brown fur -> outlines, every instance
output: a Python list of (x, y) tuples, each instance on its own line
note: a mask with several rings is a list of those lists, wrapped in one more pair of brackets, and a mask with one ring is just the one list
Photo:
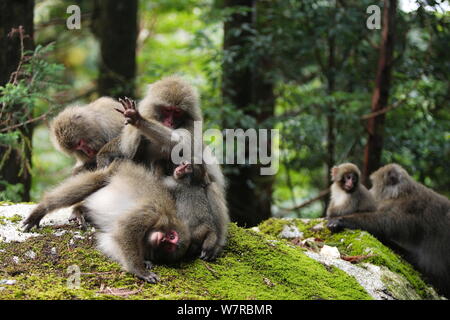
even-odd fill
[[(122, 158), (131, 159), (136, 162), (144, 164), (160, 177), (172, 175), (175, 166), (170, 159), (172, 148), (180, 141), (186, 142), (192, 140), (194, 125), (194, 121), (201, 121), (202, 117), (196, 90), (179, 77), (167, 77), (149, 86), (148, 94), (139, 104), (136, 113), (134, 111), (135, 119), (124, 117), (130, 124), (124, 128), (119, 138), (115, 139), (106, 145), (97, 158), (98, 164), (107, 165), (115, 158)], [(216, 245), (219, 252), (224, 245), (227, 232), (228, 212), (225, 197), (225, 187), (224, 178), (219, 165), (215, 164), (200, 164), (206, 168), (207, 175), (211, 181), (206, 188), (207, 203), (211, 208), (217, 226), (214, 230), (218, 230)], [(181, 124), (181, 128), (185, 129), (184, 133), (179, 133), (179, 141), (172, 141), (172, 135), (175, 131), (163, 125), (160, 121), (162, 120), (159, 110), (163, 106), (176, 106), (185, 111), (184, 120)], [(179, 190), (178, 193), (185, 193), (190, 196), (190, 203), (185, 205), (194, 206), (204, 202), (203, 196), (197, 197), (185, 190)], [(179, 213), (184, 210), (177, 204)], [(177, 198), (185, 196), (177, 193)]]
[(94, 159), (90, 159), (82, 152), (74, 149), (80, 138), (86, 139), (90, 147), (98, 152), (104, 145), (115, 137), (119, 135), (123, 125), (123, 118), (113, 109), (121, 106), (120, 103), (113, 99), (108, 97), (102, 97), (85, 106), (71, 106), (66, 108), (61, 112), (51, 121), (50, 128), (52, 141), (56, 148), (70, 156), (76, 157), (77, 162), (77, 166), (74, 170), (75, 174), (87, 169), (95, 169), (97, 164), (89, 165)]
[[(192, 165), (193, 171), (180, 178), (175, 175), (164, 179), (164, 183), (174, 196), (176, 202), (177, 212), (177, 216), (188, 224), (191, 235), (191, 244), (188, 256), (200, 256), (201, 259), (208, 260), (214, 260), (221, 251), (226, 241), (226, 232), (229, 221), (227, 216), (219, 214), (225, 209), (211, 206), (208, 201), (208, 193), (215, 192), (215, 186), (208, 188), (210, 181), (204, 166), (200, 165)], [(210, 199), (218, 196), (209, 194)]]
[[(155, 283), (159, 277), (145, 269), (146, 260), (153, 262), (172, 262), (177, 261), (183, 257), (190, 243), (189, 231), (185, 223), (177, 219), (174, 201), (168, 192), (155, 177), (144, 167), (129, 161), (112, 163), (108, 168), (90, 172), (84, 172), (70, 178), (46, 195), (41, 202), (24, 222), (25, 230), (29, 230), (34, 226), (38, 226), (41, 219), (48, 213), (59, 208), (70, 206), (82, 200), (87, 209), (86, 214), (89, 219), (97, 228), (98, 246), (104, 253), (120, 263), (128, 271), (149, 282)], [(155, 231), (166, 232), (170, 230), (176, 230), (180, 238), (177, 251), (170, 253), (162, 251), (160, 247), (153, 247), (149, 241), (151, 234)]]

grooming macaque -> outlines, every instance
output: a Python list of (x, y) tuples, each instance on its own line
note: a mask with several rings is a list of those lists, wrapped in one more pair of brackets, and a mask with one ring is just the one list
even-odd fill
[(365, 230), (399, 251), (409, 262), (417, 267), (442, 294), (450, 298), (450, 201), (445, 197), (413, 180), (403, 168), (396, 164), (390, 164), (379, 169), (370, 176), (373, 186), (370, 191), (378, 203), (378, 207), (375, 212), (355, 214), (334, 218), (329, 221), (328, 226), (332, 231), (336, 232), (344, 228)]
[(188, 252), (188, 256), (196, 256), (200, 255), (200, 259), (211, 260), (215, 259), (222, 249), (225, 244), (228, 221), (228, 216), (223, 214), (224, 210), (214, 210), (208, 203), (207, 187), (210, 183), (209, 178), (203, 165), (193, 165), (187, 162), (185, 162), (176, 167), (172, 176), (164, 178), (164, 184), (172, 193), (176, 201), (177, 215), (179, 219), (187, 223), (191, 234), (191, 245)]
[(108, 142), (119, 135), (123, 126), (123, 118), (114, 109), (120, 107), (120, 103), (113, 99), (108, 97), (102, 97), (85, 106), (71, 106), (66, 108), (53, 119), (50, 126), (52, 141), (56, 148), (68, 155), (74, 157), (77, 161), (74, 170), (74, 175), (85, 170), (95, 170), (97, 167), (96, 156), (100, 149)]
[[(185, 135), (193, 136), (194, 121), (202, 122), (202, 116), (199, 104), (198, 94), (194, 88), (179, 77), (171, 76), (158, 81), (150, 85), (146, 96), (136, 108), (134, 101), (128, 99), (122, 100), (123, 109), (115, 108), (124, 115), (126, 123), (131, 124), (124, 127), (120, 136), (109, 143), (105, 147), (97, 157), (100, 165), (106, 166), (117, 157), (130, 159), (155, 169), (159, 167), (164, 170), (165, 175), (171, 175), (174, 167), (170, 159), (173, 146), (179, 143), (183, 143)], [(219, 166), (214, 164), (205, 164), (209, 176), (212, 182), (218, 184), (220, 189), (224, 189), (224, 178)], [(176, 129), (185, 129), (184, 132), (174, 131)]]
[(360, 178), (361, 174), (357, 166), (351, 163), (345, 163), (338, 166), (334, 166), (331, 171), (331, 176), (333, 183), (331, 187), (331, 200), (327, 212), (327, 218), (346, 215), (352, 213), (376, 211), (376, 204), (372, 195), (360, 182)]
[[(162, 179), (173, 174), (173, 170), (176, 166), (171, 159), (172, 148), (179, 143), (193, 143), (194, 121), (202, 122), (202, 117), (198, 95), (194, 88), (178, 77), (167, 77), (150, 85), (146, 96), (139, 104), (137, 108), (134, 102), (128, 99), (121, 100), (123, 108), (116, 108), (123, 116), (127, 124), (123, 129), (121, 135), (107, 144), (97, 156), (98, 166), (107, 166), (112, 159), (119, 158), (131, 159), (136, 162), (144, 164), (151, 169), (153, 173)], [(207, 201), (215, 217), (228, 221), (228, 211), (225, 198), (225, 188), (224, 177), (218, 164), (202, 164), (211, 183), (206, 186)], [(218, 236), (216, 246), (221, 249), (223, 245), (222, 233)], [(205, 258), (214, 257), (216, 254), (206, 254)], [(189, 155), (183, 155), (192, 163)], [(222, 231), (226, 234), (227, 224)], [(182, 133), (176, 129), (185, 129)], [(219, 226), (222, 220), (216, 222)]]
[(177, 218), (174, 201), (169, 192), (155, 176), (147, 169), (130, 161), (125, 160), (118, 162), (114, 162), (107, 168), (89, 172), (83, 172), (71, 177), (44, 197), (41, 202), (24, 222), (25, 230), (29, 230), (34, 226), (38, 227), (40, 221), (46, 214), (63, 207), (67, 207), (84, 200), (85, 213), (98, 230), (97, 238), (99, 249), (107, 255), (121, 264), (125, 270), (148, 282), (154, 283), (159, 279), (156, 274), (146, 269), (153, 263), (174, 262), (183, 257), (189, 245), (190, 239), (189, 232), (186, 224)]
[[(67, 107), (56, 116), (51, 122), (50, 128), (52, 141), (55, 147), (66, 154), (74, 157), (77, 161), (73, 170), (73, 174), (77, 174), (86, 170), (97, 170), (96, 156), (100, 149), (108, 142), (119, 135), (123, 126), (123, 118), (114, 109), (121, 106), (120, 102), (108, 97), (102, 97), (85, 106), (71, 106)], [(86, 228), (85, 218), (83, 214), (85, 209), (82, 203), (74, 206), (72, 214), (69, 220), (78, 222), (83, 229)]]

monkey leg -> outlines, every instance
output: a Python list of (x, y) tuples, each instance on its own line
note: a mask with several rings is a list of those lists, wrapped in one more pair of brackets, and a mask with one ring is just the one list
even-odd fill
[(81, 173), (66, 180), (66, 181), (46, 195), (39, 205), (35, 208), (24, 222), (25, 231), (28, 231), (35, 226), (38, 227), (41, 220), (46, 214), (60, 208), (68, 207), (80, 202), (93, 193), (106, 185), (110, 174), (110, 170), (100, 170), (98, 171)]

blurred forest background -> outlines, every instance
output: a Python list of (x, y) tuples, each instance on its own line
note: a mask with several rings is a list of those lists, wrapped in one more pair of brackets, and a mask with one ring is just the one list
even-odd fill
[[(280, 130), (280, 170), (276, 176), (260, 176), (258, 166), (223, 165), (229, 184), (228, 195), (232, 219), (243, 225), (252, 226), (271, 215), (287, 217), (313, 217), (322, 215), (326, 205), (330, 169), (333, 164), (349, 161), (356, 163), (367, 176), (383, 164), (396, 162), (404, 166), (415, 179), (442, 194), (450, 197), (450, 5), (448, 0), (394, 1), (354, 0), (100, 0), (0, 0), (0, 201), (38, 201), (45, 190), (70, 175), (74, 161), (53, 149), (49, 138), (48, 121), (66, 105), (87, 103), (102, 95), (142, 98), (148, 84), (168, 75), (180, 74), (200, 89), (205, 122), (204, 128), (276, 128)], [(73, 12), (67, 13), (67, 8), (74, 4), (81, 8), (81, 29), (69, 30), (65, 24)], [(381, 8), (381, 29), (371, 29), (365, 24), (372, 14), (365, 11), (373, 3)]]

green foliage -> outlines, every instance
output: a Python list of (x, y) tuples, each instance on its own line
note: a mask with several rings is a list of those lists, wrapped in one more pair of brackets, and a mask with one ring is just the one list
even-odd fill
[[(361, 116), (369, 114), (379, 52), (380, 30), (370, 30), (365, 27), (367, 16), (366, 9), (374, 1), (325, 1), (303, 0), (259, 1), (255, 15), (257, 25), (244, 25), (229, 32), (237, 36), (249, 36), (239, 45), (223, 51), (224, 24), (233, 14), (242, 15), (249, 9), (242, 7), (228, 8), (223, 1), (201, 0), (177, 1), (159, 1), (139, 0), (140, 34), (138, 41), (138, 97), (143, 97), (148, 84), (164, 76), (176, 73), (185, 76), (200, 89), (206, 128), (247, 128), (259, 125), (257, 120), (232, 104), (223, 101), (221, 92), (224, 61), (232, 62), (229, 67), (239, 71), (248, 66), (255, 68), (255, 61), (262, 57), (270, 57), (271, 67), (263, 70), (263, 76), (275, 84), (276, 107), (275, 116), (267, 120), (267, 124), (281, 131), (281, 165), (274, 188), (274, 207), (290, 207), (314, 196), (327, 186), (328, 173), (325, 165), (328, 155), (327, 116), (334, 116), (335, 162), (352, 161), (361, 166), (367, 134)], [(448, 44), (450, 40), (449, 14), (419, 8), (416, 12), (398, 12), (395, 58), (389, 103), (399, 105), (386, 113), (384, 150), (382, 156), (382, 163), (395, 161), (404, 166), (415, 178), (442, 193), (449, 195), (450, 177), (444, 173), (450, 170), (449, 116), (448, 76), (450, 69)], [(79, 32), (69, 31), (60, 26), (49, 26), (37, 32), (36, 37), (44, 42), (55, 41), (57, 45), (53, 59), (66, 65), (66, 77), (75, 89), (91, 83), (96, 76), (98, 49), (90, 33), (87, 19), (83, 19), (83, 28)], [(49, 10), (48, 19), (60, 17), (69, 1), (43, 1), (38, 10), (38, 19), (41, 23), (46, 21), (40, 11)], [(56, 162), (47, 162), (45, 156), (39, 162), (40, 174), (35, 176), (38, 182), (33, 182), (36, 196), (47, 186), (45, 168), (51, 171)], [(294, 214), (301, 216), (320, 215), (322, 203), (318, 202), (311, 208), (306, 208)], [(330, 39), (334, 39), (335, 64), (329, 65)], [(88, 12), (91, 2), (82, 2)], [(60, 169), (66, 159), (55, 165)], [(332, 78), (335, 86), (329, 89)], [(48, 104), (41, 104), (43, 112)]]
[[(45, 57), (54, 50), (54, 45), (50, 44), (46, 46), (37, 45), (34, 51), (24, 51), (21, 56), (18, 68), (11, 76), (11, 81), (0, 87), (0, 102), (2, 118), (0, 134), (0, 144), (5, 152), (1, 155), (0, 164), (1, 169), (9, 157), (13, 155), (12, 151), (15, 150), (19, 156), (19, 161), (20, 169), (19, 176), (27, 172), (31, 172), (31, 165), (28, 156), (31, 152), (31, 142), (29, 136), (31, 129), (30, 124), (51, 112), (52, 108), (46, 110), (45, 115), (42, 106), (51, 103), (55, 108), (58, 104), (50, 98), (60, 90), (66, 88), (61, 79), (61, 74), (64, 68), (61, 64), (49, 62)], [(21, 184), (10, 185), (7, 181), (1, 180), (0, 181), (4, 186), (4, 191), (0, 191), (0, 199), (5, 200), (20, 201), (24, 188)]]

